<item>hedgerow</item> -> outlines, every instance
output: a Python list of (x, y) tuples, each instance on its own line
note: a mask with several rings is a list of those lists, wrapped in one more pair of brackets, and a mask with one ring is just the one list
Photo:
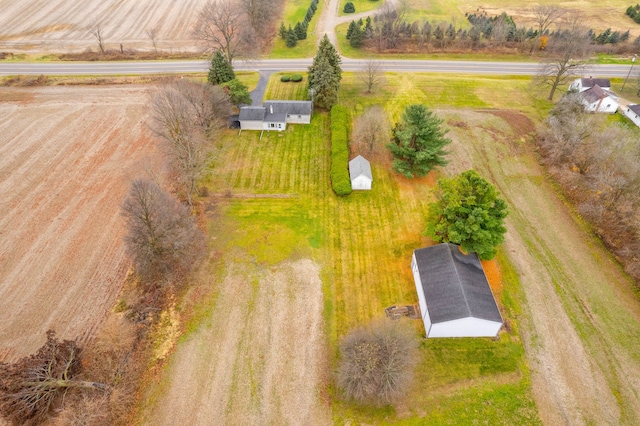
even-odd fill
[(347, 130), (348, 120), (348, 115), (346, 107), (335, 105), (331, 109), (331, 150), (332, 158), (330, 175), (333, 189), (337, 195), (349, 195), (352, 191), (348, 166), (349, 156)]

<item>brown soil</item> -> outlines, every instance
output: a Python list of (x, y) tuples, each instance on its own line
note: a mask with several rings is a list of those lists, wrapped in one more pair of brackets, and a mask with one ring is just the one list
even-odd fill
[(46, 329), (55, 329), (61, 338), (87, 337), (94, 332), (115, 302), (129, 267), (121, 241), (123, 227), (118, 208), (127, 190), (130, 177), (138, 176), (158, 160), (144, 123), (145, 88), (138, 86), (110, 87), (0, 88), (0, 168), (0, 326), (0, 361), (12, 361), (34, 351), (44, 342)]
[(192, 40), (190, 35), (200, 9), (208, 0), (175, 1), (171, 0), (135, 1), (107, 0), (103, 1), (75, 2), (59, 0), (3, 0), (0, 16), (0, 50), (51, 52), (76, 52), (91, 48), (97, 52), (98, 44), (92, 33), (97, 24), (101, 26), (106, 49), (119, 50), (122, 43), (125, 49), (138, 49), (153, 50), (152, 42), (146, 33), (146, 30), (157, 29), (157, 45), (159, 49), (170, 51), (196, 51), (197, 47)]
[(330, 424), (329, 409), (319, 402), (326, 356), (324, 331), (322, 283), (319, 277), (319, 266), (310, 260), (300, 260), (293, 263), (284, 263), (266, 270), (260, 268), (232, 265), (226, 278), (221, 284), (214, 307), (205, 326), (191, 334), (188, 340), (180, 344), (165, 375), (170, 387), (164, 390), (160, 385), (158, 398), (146, 409), (141, 422), (147, 424), (178, 425), (202, 425), (219, 424), (242, 425), (285, 424), (304, 424), (323, 425)]

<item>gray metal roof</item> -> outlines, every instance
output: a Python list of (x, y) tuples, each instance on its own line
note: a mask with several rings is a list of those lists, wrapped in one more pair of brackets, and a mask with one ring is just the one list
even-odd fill
[(239, 119), (241, 121), (263, 121), (266, 111), (265, 107), (250, 107), (248, 106), (240, 108)]
[(350, 176), (352, 180), (361, 175), (365, 176), (372, 180), (373, 180), (372, 175), (371, 169), (369, 161), (359, 155), (353, 159), (349, 163), (349, 170)]
[(293, 115), (311, 115), (312, 111), (313, 105), (311, 101), (286, 101), (270, 100), (264, 102), (263, 105), (269, 112), (274, 113), (281, 113)]
[(581, 78), (581, 83), (582, 87), (592, 87), (595, 85), (601, 86), (599, 87), (603, 88), (604, 87), (609, 88), (611, 87), (610, 80), (611, 79), (603, 78)]
[(478, 256), (474, 253), (465, 255), (459, 251), (459, 246), (449, 243), (444, 243), (437, 245), (420, 249), (414, 251), (415, 256), (418, 267), (431, 322), (438, 323), (469, 317), (501, 322), (503, 321)]

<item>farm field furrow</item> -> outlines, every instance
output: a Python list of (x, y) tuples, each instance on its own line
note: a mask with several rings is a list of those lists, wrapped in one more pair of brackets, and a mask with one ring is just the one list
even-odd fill
[(168, 0), (134, 1), (124, 2), (116, 0), (93, 2), (81, 2), (30, 0), (0, 0), (0, 51), (8, 49), (22, 51), (49, 52), (59, 52), (82, 51), (88, 48), (98, 49), (97, 41), (92, 33), (98, 25), (101, 27), (106, 49), (119, 49), (121, 43), (126, 48), (153, 50), (152, 42), (145, 31), (155, 29), (157, 33), (158, 49), (192, 51), (198, 48), (191, 39), (190, 34), (200, 9), (207, 0), (173, 1)]
[(55, 329), (62, 338), (85, 338), (94, 331), (114, 304), (129, 267), (121, 241), (123, 225), (118, 208), (127, 191), (129, 180), (145, 172), (144, 165), (158, 164), (159, 156), (144, 124), (147, 88), (134, 86), (122, 87), (57, 87), (30, 89), (0, 88), (0, 115), (7, 117), (0, 126), (0, 186), (3, 196), (0, 200), (0, 313), (0, 361), (11, 361), (34, 351), (43, 342), (48, 329)]

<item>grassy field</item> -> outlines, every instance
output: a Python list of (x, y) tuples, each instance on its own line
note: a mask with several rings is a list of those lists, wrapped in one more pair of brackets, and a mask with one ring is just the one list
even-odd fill
[(381, 7), (385, 4), (385, 0), (341, 0), (339, 8), (339, 16), (346, 16), (351, 14), (344, 13), (344, 7), (346, 3), (350, 1), (354, 4), (355, 8), (355, 13), (359, 13), (364, 12), (371, 11)]
[[(318, 20), (324, 8), (324, 3), (319, 1), (318, 7), (309, 25), (307, 32), (307, 39), (303, 40), (299, 40), (296, 46), (292, 48), (287, 47), (285, 41), (276, 34), (271, 51), (268, 57), (274, 59), (285, 58), (304, 58), (313, 57), (315, 53), (317, 44), (317, 36), (315, 31)], [(293, 29), (297, 22), (302, 22), (310, 5), (311, 0), (287, 0), (285, 8), (281, 20), (288, 29), (289, 24)]]

